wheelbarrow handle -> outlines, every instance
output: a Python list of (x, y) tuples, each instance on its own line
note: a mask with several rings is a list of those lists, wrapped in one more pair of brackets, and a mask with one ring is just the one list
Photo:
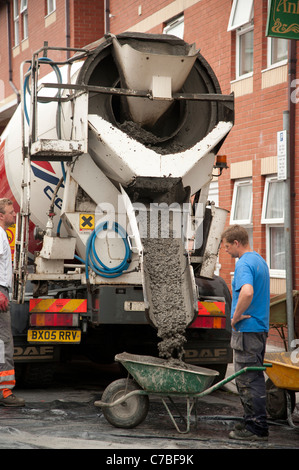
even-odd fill
[(129, 398), (135, 395), (147, 395), (149, 394), (145, 391), (140, 389), (137, 389), (125, 394), (113, 402), (104, 402), (100, 400), (94, 402), (94, 405), (97, 407), (112, 407), (120, 404), (127, 400)]
[(240, 375), (246, 372), (253, 371), (265, 371), (267, 366), (268, 367), (272, 367), (272, 364), (265, 364), (262, 366), (249, 366), (242, 369), (228, 377), (210, 387), (202, 392), (195, 394), (194, 398), (199, 398), (207, 395), (217, 390), (227, 383), (233, 380)]

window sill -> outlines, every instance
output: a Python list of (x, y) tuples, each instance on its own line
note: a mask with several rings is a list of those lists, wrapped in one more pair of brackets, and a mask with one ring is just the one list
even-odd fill
[(274, 69), (276, 69), (280, 67), (282, 67), (286, 65), (287, 65), (288, 61), (286, 58), (285, 60), (272, 64), (268, 66), (267, 67), (267, 68), (262, 70), (261, 73), (264, 73)]
[(244, 95), (253, 93), (253, 73), (251, 73), (243, 76), (231, 82), (231, 92), (234, 92), (235, 97), (244, 96)]
[(56, 10), (54, 10), (54, 11), (50, 13), (46, 16), (45, 17), (45, 26), (46, 28), (56, 21)]
[(231, 85), (240, 81), (244, 80), (248, 78), (253, 77), (253, 72), (250, 72), (248, 73), (238, 77), (234, 80), (230, 81)]
[(275, 64), (275, 66), (273, 66), (262, 71), (262, 89), (268, 88), (282, 83), (287, 83), (288, 77), (288, 67), (287, 63), (284, 64), (280, 63), (279, 64)]
[(286, 279), (286, 274), (285, 270), (280, 270), (270, 269), (270, 278), (274, 279)]

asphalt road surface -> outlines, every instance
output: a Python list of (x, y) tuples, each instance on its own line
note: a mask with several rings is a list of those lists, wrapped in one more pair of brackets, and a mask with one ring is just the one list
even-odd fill
[[(123, 450), (129, 451), (129, 455), (136, 455), (143, 450), (148, 450), (151, 455), (173, 452), (185, 459), (199, 450), (206, 449), (280, 449), (291, 450), (299, 448), (299, 403), (293, 414), (293, 422), (298, 425), (298, 429), (293, 429), (285, 422), (270, 421), (270, 436), (268, 442), (258, 443), (242, 443), (228, 438), (228, 434), (242, 415), (241, 405), (233, 383), (199, 400), (197, 404), (197, 418), (192, 412), (190, 432), (186, 434), (179, 433), (174, 427), (160, 398), (156, 396), (150, 396), (150, 404), (148, 413), (144, 421), (138, 426), (132, 429), (116, 428), (108, 423), (100, 408), (94, 406), (94, 401), (100, 399), (103, 391), (108, 384), (120, 377), (119, 366), (100, 366), (82, 360), (59, 366), (52, 385), (46, 389), (29, 389), (15, 388), (15, 394), (26, 399), (26, 406), (22, 408), (0, 408), (0, 449), (104, 449), (105, 458), (116, 459)], [(182, 398), (176, 403), (182, 414), (186, 417), (186, 400)], [(174, 409), (172, 413), (182, 431), (184, 424)], [(188, 463), (181, 460), (173, 463)], [(132, 462), (133, 467), (139, 464)], [(119, 463), (111, 460), (111, 464)], [(233, 373), (229, 368), (228, 373)]]

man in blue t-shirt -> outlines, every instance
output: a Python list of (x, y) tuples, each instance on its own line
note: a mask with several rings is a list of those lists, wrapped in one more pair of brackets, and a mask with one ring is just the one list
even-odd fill
[[(269, 328), (270, 296), (270, 282), (269, 269), (264, 259), (250, 248), (247, 231), (239, 225), (234, 225), (225, 230), (221, 237), (226, 252), (234, 258), (238, 258), (235, 268), (234, 277), (232, 284), (232, 299), (231, 320), (232, 332), (231, 345), (234, 350), (234, 360), (236, 372), (248, 366), (263, 366), (267, 335)], [(236, 378), (236, 383), (244, 411), (244, 423), (238, 424), (229, 436), (234, 439), (249, 440), (264, 440), (268, 438), (268, 427), (266, 417), (266, 398), (265, 381), (263, 371), (247, 371)]]

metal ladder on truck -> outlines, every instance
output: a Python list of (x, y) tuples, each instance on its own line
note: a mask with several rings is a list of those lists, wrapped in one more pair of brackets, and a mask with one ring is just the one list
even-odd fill
[[(85, 59), (91, 51), (87, 49), (62, 47), (49, 47), (46, 42), (44, 47), (34, 53), (28, 70), (24, 74), (24, 62), (21, 68), (21, 77), (23, 77), (22, 96), (22, 140), (23, 172), (21, 192), (20, 212), (17, 217), (13, 281), (13, 300), (19, 303), (23, 303), (25, 299), (25, 290), (28, 277), (28, 258), (30, 218), (31, 161), (63, 161), (71, 162), (77, 156), (87, 152), (87, 124), (86, 128), (86, 136), (82, 130), (82, 109), (85, 109), (86, 119), (88, 125), (88, 96), (89, 92), (152, 98), (148, 91), (132, 90), (111, 87), (83, 85), (70, 83), (69, 68), (75, 61)], [(73, 107), (72, 118), (72, 131), (75, 130), (71, 139), (62, 139), (58, 128), (57, 139), (39, 138), (38, 125), (38, 103), (56, 102), (60, 108), (61, 102), (71, 101)], [(42, 83), (38, 85), (39, 68), (42, 63), (47, 64), (56, 69), (58, 78), (57, 83)], [(74, 56), (63, 62), (53, 62), (48, 57), (49, 50), (64, 52), (77, 52)], [(61, 82), (57, 66), (68, 66), (67, 83)], [(39, 91), (44, 88), (57, 90), (56, 96), (47, 97), (38, 95)], [(30, 117), (28, 114), (26, 104), (26, 92), (30, 94)], [(62, 91), (69, 90), (69, 94), (63, 96)], [(76, 107), (80, 107), (80, 113), (75, 113)], [(27, 85), (31, 77), (31, 90)], [(28, 136), (25, 140), (25, 132)]]
[[(38, 132), (38, 103), (57, 102), (58, 109), (63, 101), (75, 101), (78, 97), (83, 96), (85, 100), (87, 113), (87, 98), (79, 87), (67, 96), (63, 97), (61, 92), (64, 88), (72, 90), (71, 84), (63, 84), (58, 66), (71, 66), (74, 61), (86, 57), (89, 51), (84, 49), (61, 47), (49, 47), (46, 42), (45, 46), (33, 54), (28, 70), (24, 74), (24, 67), (28, 60), (21, 65), (21, 74), (23, 80), (21, 106), (22, 114), (22, 158), (23, 168), (21, 188), (20, 210), (16, 217), (15, 246), (13, 268), (13, 300), (19, 303), (24, 303), (28, 273), (29, 235), (31, 229), (30, 224), (31, 175), (31, 161), (69, 161), (86, 151), (87, 138), (79, 140), (65, 140), (61, 138), (59, 128), (57, 134), (57, 139), (40, 139)], [(47, 64), (56, 70), (57, 84), (53, 83), (38, 85), (39, 68), (41, 64)], [(65, 51), (68, 56), (71, 51), (77, 53), (73, 58), (69, 58), (63, 62), (54, 62), (48, 58), (48, 50)], [(45, 87), (58, 89), (56, 96), (42, 97), (38, 95), (39, 91)], [(26, 102), (26, 93), (30, 93), (30, 112), (28, 112)], [(29, 91), (29, 79), (31, 79), (31, 88)]]

